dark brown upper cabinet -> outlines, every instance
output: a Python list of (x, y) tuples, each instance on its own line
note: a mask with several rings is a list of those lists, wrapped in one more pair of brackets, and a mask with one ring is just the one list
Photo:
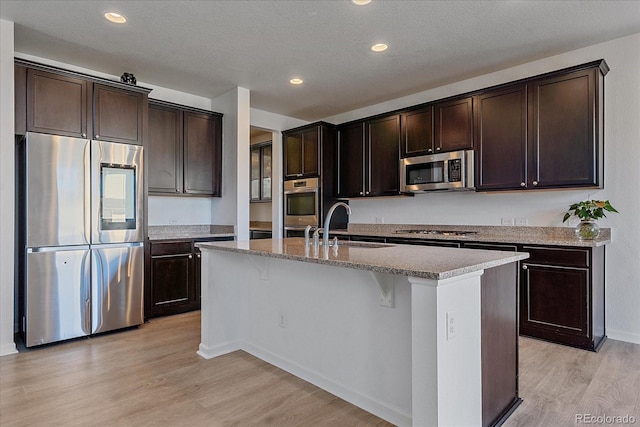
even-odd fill
[(88, 81), (79, 78), (32, 69), (27, 69), (27, 131), (83, 138), (87, 138), (87, 117)]
[[(22, 130), (75, 137), (142, 145), (144, 124), (148, 89), (136, 87), (132, 89), (118, 82), (95, 82), (81, 75), (49, 68), (45, 69), (26, 65), (26, 83), (18, 73), (16, 96), (16, 121), (21, 120), (27, 121), (25, 126), (18, 122), (16, 128), (19, 134)], [(25, 107), (17, 96), (27, 96)], [(24, 68), (15, 67), (22, 74)], [(18, 85), (26, 84), (26, 90)], [(26, 111), (23, 115), (23, 107)]]
[(527, 96), (526, 85), (524, 84), (504, 89), (491, 90), (477, 96), (475, 114), (476, 176), (476, 186), (477, 190), (516, 189), (526, 187), (527, 165)]
[(417, 109), (401, 113), (401, 157), (409, 157), (434, 153), (433, 138), (433, 107), (430, 105)]
[(529, 86), (529, 153), (527, 187), (542, 188), (577, 187), (603, 187), (603, 104), (604, 76), (609, 69), (603, 61), (595, 67), (533, 80)]
[(284, 135), (284, 179), (294, 179), (306, 177), (317, 177), (319, 174), (319, 167), (320, 131), (319, 126), (311, 126), (313, 127), (288, 133)]
[(143, 115), (143, 104), (147, 100), (143, 98), (143, 94), (95, 83), (93, 87), (93, 139), (142, 145)]
[(163, 194), (207, 196), (221, 196), (222, 146), (222, 116), (219, 114), (155, 100), (149, 102), (149, 140), (147, 144), (149, 193), (159, 195)]
[(252, 145), (250, 149), (250, 202), (272, 201), (272, 190), (271, 185), (272, 179), (272, 141)]
[(400, 194), (399, 189), (400, 122), (400, 114), (393, 115), (357, 122), (338, 128), (338, 151), (339, 155), (338, 180), (338, 197), (368, 197)]
[(434, 152), (440, 152), (473, 149), (473, 98), (470, 96), (433, 104), (434, 128)]
[(608, 69), (604, 60), (552, 73), (517, 84), (483, 91), (475, 97), (476, 184), (478, 190), (485, 191), (497, 190), (571, 188), (580, 187), (603, 187), (603, 99), (604, 77)]
[(177, 194), (182, 193), (183, 189), (182, 171), (183, 167), (182, 152), (182, 109), (161, 105), (149, 102), (149, 127), (147, 148), (148, 162), (151, 167), (148, 170), (149, 193), (166, 193)]
[(221, 184), (222, 147), (221, 134), (221, 117), (209, 114), (184, 111), (184, 193), (191, 194), (220, 196)]

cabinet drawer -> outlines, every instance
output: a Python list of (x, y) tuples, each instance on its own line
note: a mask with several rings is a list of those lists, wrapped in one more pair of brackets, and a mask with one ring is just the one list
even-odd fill
[(505, 244), (485, 243), (462, 243), (463, 248), (475, 249), (490, 250), (505, 251), (509, 251), (516, 252), (518, 248), (514, 245)]
[(152, 256), (166, 255), (183, 254), (188, 254), (192, 252), (192, 241), (180, 241), (178, 242), (171, 242), (151, 243), (150, 247), (150, 251)]
[(523, 246), (521, 251), (530, 253), (530, 258), (524, 261), (523, 263), (553, 265), (557, 265), (571, 267), (589, 267), (589, 249), (575, 249), (559, 248), (541, 247)]

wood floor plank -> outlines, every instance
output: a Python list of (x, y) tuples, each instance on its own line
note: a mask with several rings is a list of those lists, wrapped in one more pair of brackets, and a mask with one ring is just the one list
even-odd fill
[[(202, 359), (195, 353), (200, 340), (200, 313), (194, 312), (154, 320), (138, 328), (39, 348), (0, 358), (0, 426), (205, 426), (209, 427), (320, 426), (391, 426), (387, 422), (263, 361), (240, 351), (209, 360)], [(630, 415), (640, 424), (640, 345), (608, 340), (598, 354), (526, 338), (520, 338), (520, 394), (524, 401), (505, 423), (505, 427), (524, 426), (576, 426), (576, 414), (621, 416)]]

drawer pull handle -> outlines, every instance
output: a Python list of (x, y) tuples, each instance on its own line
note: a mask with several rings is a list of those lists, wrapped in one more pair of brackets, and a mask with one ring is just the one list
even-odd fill
[(188, 258), (191, 259), (194, 257), (191, 255), (189, 255)]
[(523, 265), (522, 268), (523, 270), (527, 270), (528, 268), (528, 266), (527, 265)]

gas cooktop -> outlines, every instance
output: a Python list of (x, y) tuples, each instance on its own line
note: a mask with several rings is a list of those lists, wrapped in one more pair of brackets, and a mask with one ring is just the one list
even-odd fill
[(463, 236), (477, 234), (477, 231), (470, 231), (448, 230), (435, 230), (413, 229), (408, 229), (404, 230), (397, 230), (393, 232), (396, 234), (418, 234), (429, 235), (452, 236)]

